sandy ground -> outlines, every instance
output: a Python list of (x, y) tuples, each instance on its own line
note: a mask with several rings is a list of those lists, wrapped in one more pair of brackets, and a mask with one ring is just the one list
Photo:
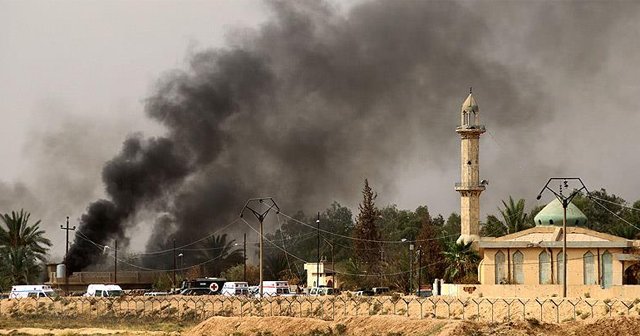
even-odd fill
[(476, 322), (453, 320), (431, 319), (414, 319), (397, 316), (371, 316), (369, 317), (353, 317), (331, 322), (308, 318), (276, 317), (261, 318), (255, 317), (244, 318), (228, 317), (213, 317), (193, 328), (185, 335), (192, 336), (243, 336), (266, 335), (290, 336), (297, 335), (343, 335), (362, 336), (391, 335), (406, 336), (410, 335), (431, 336), (451, 336), (510, 335), (518, 336), (522, 335), (577, 336), (585, 335), (594, 336), (625, 336), (640, 335), (640, 317), (621, 317), (607, 318), (586, 322), (569, 322), (561, 324), (553, 324), (541, 323), (536, 320), (508, 322), (504, 323)]
[(63, 335), (67, 336), (72, 335), (111, 335), (116, 334), (120, 336), (136, 335), (173, 335), (164, 332), (148, 331), (115, 330), (98, 328), (63, 329), (54, 329), (32, 328), (17, 328), (13, 329), (0, 329), (0, 335), (26, 334), (29, 335)]

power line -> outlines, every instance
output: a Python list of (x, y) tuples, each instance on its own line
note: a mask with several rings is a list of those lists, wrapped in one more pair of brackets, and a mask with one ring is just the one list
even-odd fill
[[(313, 226), (296, 219), (281, 212), (278, 212), (278, 214), (283, 216), (300, 224), (311, 228), (317, 231), (318, 230), (324, 233), (352, 240), (356, 240), (363, 241), (380, 243), (397, 244), (404, 244), (405, 242), (393, 240), (375, 240), (352, 237), (331, 232), (323, 229), (319, 229)], [(422, 242), (438, 240), (445, 238), (445, 236), (441, 237), (428, 239), (416, 240), (412, 240), (412, 242)], [(452, 234), (451, 236), (457, 236), (457, 234)]]
[(631, 223), (614, 212), (609, 209), (608, 208), (597, 201), (595, 200), (592, 201), (606, 210), (606, 211), (610, 213), (616, 217), (620, 220), (629, 225), (637, 229), (638, 230), (640, 230), (640, 228), (637, 226)]
[[(148, 268), (130, 263), (124, 259), (117, 258), (109, 254), (106, 254), (110, 257), (113, 258), (119, 262), (135, 268), (147, 271), (162, 271), (166, 272), (187, 270), (191, 268), (203, 265), (222, 258), (222, 255), (209, 259), (200, 263), (180, 268), (162, 269)], [(89, 239), (82, 235), (80, 238), (89, 242), (96, 246), (98, 248), (102, 250), (104, 249), (105, 245), (101, 245)]]
[(636, 208), (631, 206), (626, 206), (628, 205), (621, 204), (608, 200), (594, 196), (590, 194), (589, 193), (587, 197), (591, 199), (595, 199), (608, 203), (613, 204), (620, 207), (636, 211), (640, 211), (640, 208)]

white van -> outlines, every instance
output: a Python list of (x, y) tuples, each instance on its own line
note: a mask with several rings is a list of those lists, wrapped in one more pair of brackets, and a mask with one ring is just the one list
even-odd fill
[(292, 295), (290, 292), (290, 287), (287, 281), (263, 281), (262, 286), (263, 284), (263, 296), (272, 296), (281, 295), (288, 296)]
[(249, 287), (247, 282), (225, 282), (222, 288), (221, 294), (225, 296), (235, 296), (248, 295), (249, 293)]
[(92, 284), (90, 284), (87, 289), (87, 291), (83, 296), (90, 297), (119, 297), (123, 295), (123, 291), (119, 285)]
[(13, 285), (8, 298), (28, 298), (26, 297), (40, 298), (44, 297), (53, 298), (57, 296), (57, 293), (48, 285), (18, 285), (14, 286)]

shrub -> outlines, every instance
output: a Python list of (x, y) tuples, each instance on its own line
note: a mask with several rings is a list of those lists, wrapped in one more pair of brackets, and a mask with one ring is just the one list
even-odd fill
[(529, 318), (526, 319), (526, 320), (530, 326), (538, 326), (540, 325), (540, 321), (538, 319), (531, 317)]
[(335, 327), (338, 335), (345, 335), (347, 330), (347, 326), (345, 324), (339, 323), (338, 322)]

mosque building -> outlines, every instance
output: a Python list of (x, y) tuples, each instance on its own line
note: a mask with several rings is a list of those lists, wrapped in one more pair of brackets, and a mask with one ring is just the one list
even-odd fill
[[(479, 163), (479, 138), (487, 130), (479, 121), (479, 107), (471, 92), (462, 105), (460, 126), (455, 130), (461, 136), (461, 182), (455, 184), (455, 190), (460, 193), (461, 233), (457, 243), (471, 243), (482, 259), (478, 268), (478, 285), (443, 285), (443, 294), (463, 296), (468, 295), (506, 296), (519, 297), (559, 296), (564, 285), (563, 272), (563, 205), (557, 198), (548, 204), (535, 216), (535, 227), (500, 237), (480, 237), (480, 195), (486, 188), (486, 181), (480, 180)], [(567, 255), (567, 297), (587, 296), (600, 297), (640, 297), (640, 286), (625, 280), (625, 273), (640, 268), (640, 255), (632, 252), (639, 250), (640, 242), (592, 230), (582, 227), (588, 220), (582, 211), (570, 202), (567, 207), (566, 227)]]

